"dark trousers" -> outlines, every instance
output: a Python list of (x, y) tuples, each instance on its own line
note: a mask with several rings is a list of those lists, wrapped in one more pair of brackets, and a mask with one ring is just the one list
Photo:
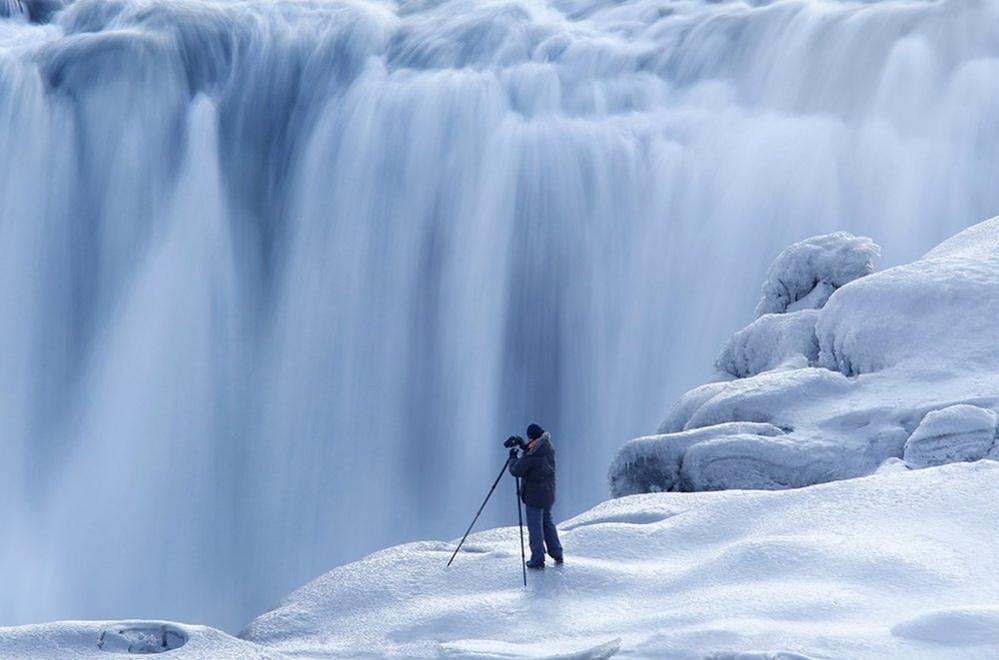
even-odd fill
[(562, 556), (563, 550), (559, 540), (555, 524), (552, 519), (550, 506), (542, 509), (525, 505), (527, 524), (529, 532), (529, 541), (531, 553), (531, 562), (544, 562), (545, 547), (547, 547), (548, 554), (554, 558)]

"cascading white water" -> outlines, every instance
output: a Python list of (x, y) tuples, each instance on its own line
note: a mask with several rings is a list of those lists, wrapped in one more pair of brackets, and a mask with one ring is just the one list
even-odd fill
[[(234, 629), (298, 584), (333, 565), (395, 541), (459, 535), (504, 457), (500, 441), (535, 420), (554, 432), (560, 463), (558, 515), (566, 516), (605, 497), (609, 455), (624, 439), (653, 430), (672, 397), (705, 377), (723, 340), (750, 317), (765, 266), (781, 246), (811, 234), (840, 229), (871, 235), (886, 247), (888, 264), (911, 259), (947, 235), (999, 210), (999, 4), (982, 0), (784, 1), (629, 0), (200, 1), (82, 0), (73, 4), (8, 0), (0, 6), (0, 103), (0, 625), (53, 618), (145, 616), (204, 621)], [(513, 492), (504, 492), (488, 510), (484, 525), (513, 522)]]

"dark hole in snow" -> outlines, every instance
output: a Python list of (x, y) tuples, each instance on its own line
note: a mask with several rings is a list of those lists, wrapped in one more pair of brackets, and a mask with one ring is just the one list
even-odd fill
[(151, 654), (165, 652), (182, 647), (188, 640), (187, 634), (175, 626), (149, 624), (145, 625), (126, 625), (107, 628), (102, 631), (98, 640), (98, 648), (104, 651), (114, 653)]

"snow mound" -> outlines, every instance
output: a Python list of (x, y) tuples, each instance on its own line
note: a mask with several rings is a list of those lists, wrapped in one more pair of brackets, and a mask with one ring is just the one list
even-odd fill
[(546, 660), (606, 660), (616, 655), (620, 651), (621, 639), (617, 638), (590, 648), (558, 651), (560, 644), (549, 645), (540, 650), (537, 646), (499, 642), (491, 640), (463, 640), (458, 642), (441, 644), (441, 655), (465, 658), (487, 658), (491, 659), (514, 658), (518, 659), (539, 658)]
[(854, 280), (873, 273), (873, 261), (880, 253), (880, 248), (869, 238), (855, 236), (847, 232), (837, 232), (806, 239), (790, 246), (780, 253), (771, 265), (762, 288), (762, 297), (756, 309), (757, 316), (801, 309), (817, 309), (823, 306), (835, 290)]
[(815, 364), (818, 359), (819, 347), (815, 329), (819, 310), (808, 309), (786, 314), (765, 314), (731, 337), (716, 361), (716, 367), (719, 371), (741, 378), (782, 367), (799, 368)]
[(925, 416), (905, 445), (903, 458), (909, 467), (919, 468), (959, 461), (972, 461), (981, 459), (988, 455), (995, 445), (998, 415), (992, 411), (971, 405), (961, 404), (930, 412)]
[(262, 660), (280, 660), (286, 658), (282, 653), (232, 636), (211, 627), (158, 621), (129, 620), (125, 621), (68, 621), (13, 627), (0, 627), (0, 659), (9, 660), (108, 660), (114, 657), (163, 653), (172, 660), (243, 660), (247, 658)]
[[(764, 289), (774, 294), (763, 299), (781, 314), (764, 314), (731, 338), (716, 363), (721, 380), (697, 387), (679, 399), (659, 426), (659, 436), (639, 439), (623, 446), (608, 472), (612, 495), (664, 490), (781, 489), (873, 474), (881, 467), (886, 471), (999, 456), (995, 441), (995, 411), (999, 410), (999, 352), (993, 348), (999, 322), (999, 218), (969, 228), (945, 242), (914, 263), (871, 274), (870, 263), (878, 248), (869, 240), (838, 233), (806, 240), (785, 250), (771, 268)], [(734, 423), (768, 424), (783, 430), (779, 433), (710, 431)], [(820, 281), (835, 288), (823, 306), (814, 293)], [(814, 309), (796, 309), (807, 297)]]
[(892, 633), (899, 637), (941, 644), (961, 646), (970, 645), (999, 645), (999, 608), (980, 608), (978, 609), (947, 609), (925, 613), (899, 623), (892, 628)]
[[(992, 527), (981, 523), (999, 516), (999, 463), (985, 461), (880, 475), (792, 490), (646, 494), (610, 500), (560, 526), (567, 563), (528, 574), (528, 588), (521, 587), (519, 534), (516, 526), (477, 533), (469, 538), (477, 552), (460, 552), (451, 568), (444, 568), (456, 541), (415, 543), (383, 550), (359, 562), (334, 569), (288, 596), (276, 609), (255, 619), (241, 636), (264, 648), (304, 657), (489, 657), (493, 658), (600, 657), (594, 651), (620, 637), (620, 657), (721, 658), (896, 657), (942, 659), (973, 652), (985, 657), (999, 655), (999, 642), (958, 635), (944, 647), (923, 633), (926, 602), (951, 613), (993, 607), (999, 588), (999, 550)], [(543, 619), (544, 625), (524, 623)]]
[(729, 653), (718, 653), (708, 656), (705, 660), (814, 660), (807, 656), (797, 653), (781, 651), (774, 652), (751, 652)]

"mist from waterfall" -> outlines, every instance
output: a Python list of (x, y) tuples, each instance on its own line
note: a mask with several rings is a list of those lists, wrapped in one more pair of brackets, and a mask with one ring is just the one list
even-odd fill
[[(886, 249), (882, 266), (910, 260), (956, 230), (999, 211), (999, 3), (965, 0), (789, 1), (626, 0), (416, 0), (398, 3), (361, 0), (81, 0), (74, 3), (0, 0), (0, 177), (0, 625), (63, 618), (161, 617), (237, 628), (288, 591), (330, 567), (395, 542), (459, 536), (505, 456), (501, 441), (534, 420), (552, 431), (560, 458), (558, 517), (565, 518), (606, 497), (606, 464), (622, 441), (653, 430), (675, 396), (705, 378), (726, 337), (751, 318), (766, 265), (790, 241), (839, 228), (872, 236)], [(515, 524), (512, 485), (504, 485), (481, 525)]]

